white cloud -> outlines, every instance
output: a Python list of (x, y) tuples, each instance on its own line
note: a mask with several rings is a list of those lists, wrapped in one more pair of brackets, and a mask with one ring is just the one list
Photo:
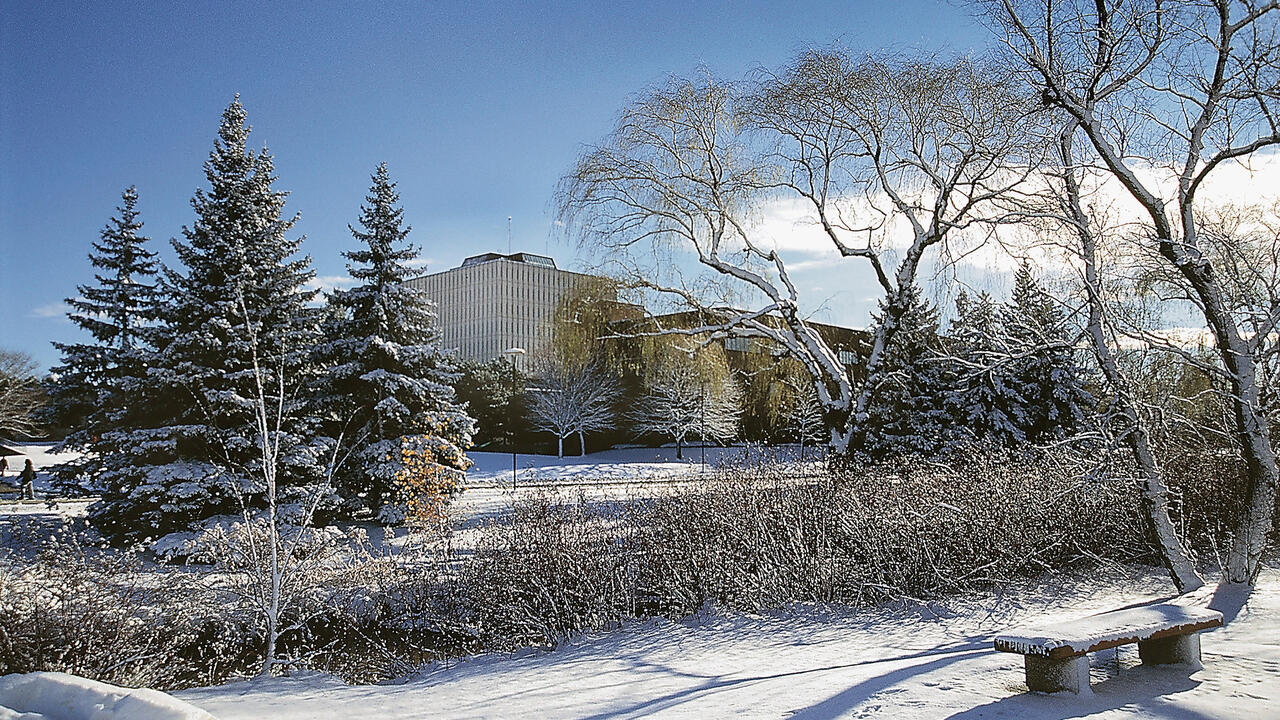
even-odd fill
[[(808, 200), (797, 198), (774, 198), (756, 209), (747, 230), (753, 242), (764, 248), (778, 251), (797, 285), (805, 311), (818, 312), (824, 321), (855, 325), (866, 323), (880, 296), (879, 287), (865, 258), (842, 258), (822, 228)], [(1026, 260), (1046, 279), (1069, 283), (1079, 268), (1071, 247), (1053, 246), (1042, 233), (1025, 224), (1008, 224), (994, 229), (976, 227), (954, 233), (944, 248), (930, 249), (920, 270), (919, 284), (946, 312), (960, 289), (988, 290), (998, 297), (1006, 295), (1013, 271)], [(1249, 164), (1229, 163), (1216, 169), (1200, 193), (1205, 206), (1229, 203), (1268, 206), (1280, 197), (1280, 151), (1255, 155)], [(1107, 218), (1112, 227), (1139, 226), (1149, 222), (1141, 208), (1112, 175), (1099, 173), (1087, 184), (1093, 211)], [(907, 220), (896, 215), (870, 234), (870, 240), (882, 249), (885, 268), (891, 274), (913, 234)], [(842, 198), (846, 225), (872, 224), (883, 219), (873, 208), (872, 203), (887, 207), (886, 198), (860, 197)], [(1176, 178), (1170, 171), (1149, 166), (1133, 166), (1141, 179), (1169, 201), (1176, 197)], [(847, 245), (865, 247), (869, 234), (839, 231)], [(1189, 345), (1203, 341), (1202, 330), (1179, 334), (1175, 341)], [(680, 261), (696, 269), (696, 261), (686, 254)], [(1023, 192), (1036, 190), (1029, 180)], [(1057, 238), (1070, 244), (1071, 237)]]
[[(777, 249), (794, 273), (825, 267), (840, 258), (808, 201), (797, 198), (774, 199), (760, 208), (758, 218), (749, 231), (754, 241), (767, 248)], [(958, 265), (984, 272), (1012, 272), (1024, 259), (1037, 266), (1060, 267), (1071, 260), (1068, 254), (1043, 242), (1044, 238), (1025, 225), (1013, 224), (996, 228), (992, 242), (984, 227), (953, 234), (947, 251)], [(1280, 152), (1257, 153), (1248, 163), (1226, 162), (1214, 170), (1199, 194), (1204, 205), (1269, 205), (1280, 199)], [(1146, 222), (1146, 213), (1114, 177), (1104, 173), (1086, 184), (1094, 211), (1106, 214), (1116, 226)], [(911, 228), (904, 218), (895, 215), (870, 235), (871, 241), (890, 254), (907, 246), (911, 238)], [(884, 199), (857, 197), (833, 202), (846, 210), (845, 225), (872, 224), (881, 217), (872, 207)], [(1142, 180), (1171, 202), (1176, 196), (1176, 175), (1167, 169), (1146, 165), (1133, 168)], [(838, 231), (843, 241), (852, 246), (865, 246), (869, 234)]]
[(327, 276), (317, 276), (306, 283), (305, 287), (309, 290), (317, 290), (328, 293), (334, 290), (348, 287), (355, 284), (354, 279), (344, 275), (331, 275)]
[(33, 307), (28, 316), (35, 318), (66, 318), (67, 314), (73, 310), (66, 302), (55, 302)]
[(417, 269), (428, 267), (436, 262), (434, 258), (420, 257), (408, 261), (404, 264), (408, 267)]

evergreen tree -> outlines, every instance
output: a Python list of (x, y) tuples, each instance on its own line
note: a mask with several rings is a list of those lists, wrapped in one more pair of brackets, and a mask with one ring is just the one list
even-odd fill
[(337, 487), (352, 510), (375, 512), (383, 522), (399, 522), (396, 479), (403, 470), (402, 438), (419, 438), (415, 446), (430, 448), (432, 463), (461, 472), (470, 464), (462, 452), (471, 442), (475, 424), (455, 399), (453, 384), (458, 374), (450, 357), (441, 351), (430, 301), (404, 283), (411, 276), (410, 262), (418, 256), (418, 249), (405, 241), (411, 228), (403, 225), (399, 198), (385, 164), (379, 164), (359, 219), (360, 229), (349, 227), (353, 235), (365, 247), (345, 253), (350, 275), (360, 284), (349, 290), (336, 290), (329, 301), (333, 309), (325, 334), (327, 341), (317, 350), (322, 363), (330, 366), (322, 400), (333, 434), (340, 430), (354, 442), (352, 456), (339, 473)]
[(107, 534), (125, 538), (162, 534), (215, 514), (237, 511), (241, 500), (256, 502), (263, 490), (252, 469), (262, 460), (253, 420), (258, 382), (263, 380), (270, 404), (279, 406), (281, 416), (298, 419), (280, 429), (282, 502), (289, 500), (289, 487), (309, 482), (322, 473), (322, 450), (308, 442), (310, 435), (299, 400), (314, 374), (307, 357), (317, 338), (316, 312), (306, 306), (317, 294), (303, 287), (313, 277), (308, 257), (296, 257), (302, 240), (285, 237), (297, 219), (283, 217), (286, 193), (273, 189), (274, 164), (268, 151), (249, 151), (245, 112), (237, 97), (223, 113), (216, 142), (204, 166), (208, 189), (198, 189), (191, 202), (197, 219), (182, 231), (185, 241), (171, 241), (182, 267), (165, 270), (162, 286), (164, 301), (155, 335), (156, 353), (147, 374), (146, 418), (113, 441), (121, 453), (110, 461), (103, 500), (91, 510), (91, 516)]
[(527, 399), (528, 378), (504, 358), (496, 358), (484, 363), (462, 361), (458, 363), (460, 373), (455, 386), (458, 400), (465, 405), (468, 414), (475, 419), (476, 429), (474, 441), (477, 448), (495, 451), (511, 451), (513, 447), (524, 446), (531, 441), (525, 420), (528, 414)]
[(1001, 321), (1006, 342), (1014, 357), (1009, 377), (1025, 404), (1025, 417), (1021, 418), (1020, 425), (1029, 441), (1043, 441), (1067, 437), (1085, 428), (1095, 400), (1086, 388), (1087, 371), (1077, 362), (1066, 321), (1057, 302), (1047, 294), (1036, 280), (1028, 264), (1023, 263), (1016, 272), (1013, 292), (1003, 311)]
[(150, 348), (149, 332), (156, 315), (156, 278), (158, 266), (155, 253), (147, 249), (148, 238), (140, 234), (143, 225), (137, 209), (138, 193), (132, 185), (121, 194), (123, 202), (93, 245), (88, 259), (96, 270), (95, 283), (77, 286), (78, 297), (67, 299), (70, 320), (89, 335), (90, 341), (70, 344), (53, 343), (62, 352), (62, 363), (53, 369), (48, 386), (51, 404), (46, 420), (69, 430), (58, 451), (79, 452), (79, 458), (56, 467), (57, 483), (63, 491), (73, 494), (90, 490), (101, 471), (101, 458), (112, 455), (112, 449), (102, 445), (104, 435), (130, 424), (139, 408), (138, 395), (145, 372), (145, 357)]
[(873, 458), (910, 454), (935, 455), (949, 444), (953, 435), (945, 405), (945, 397), (951, 385), (948, 368), (940, 353), (938, 313), (921, 295), (916, 287), (906, 289), (909, 296), (907, 306), (899, 322), (899, 329), (887, 349), (883, 381), (874, 391), (863, 453)]
[(1028, 419), (1027, 401), (1019, 384), (1010, 376), (1014, 369), (1009, 358), (1008, 339), (1004, 336), (1000, 309), (986, 291), (972, 296), (962, 291), (956, 301), (956, 317), (951, 326), (947, 344), (954, 364), (954, 387), (947, 393), (947, 406), (955, 424), (976, 439), (1006, 446), (1025, 444)]

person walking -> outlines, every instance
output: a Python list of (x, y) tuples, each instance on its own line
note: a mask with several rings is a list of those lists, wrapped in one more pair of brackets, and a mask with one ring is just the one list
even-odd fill
[(29, 499), (34, 500), (34, 482), (36, 477), (36, 473), (31, 460), (27, 459), (24, 467), (20, 474), (21, 487), (20, 492), (20, 499)]
[(7, 457), (3, 456), (0, 456), (0, 478), (4, 477), (5, 473), (6, 473), (8, 468), (8, 464)]

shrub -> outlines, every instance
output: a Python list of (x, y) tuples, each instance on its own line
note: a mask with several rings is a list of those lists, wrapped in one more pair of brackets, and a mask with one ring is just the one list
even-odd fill
[[(686, 615), (709, 603), (740, 610), (758, 610), (804, 601), (859, 605), (904, 598), (928, 599), (1085, 563), (1149, 557), (1135, 488), (1092, 471), (1084, 458), (1058, 453), (1033, 456), (974, 451), (943, 465), (907, 459), (872, 466), (833, 468), (818, 478), (796, 478), (774, 465), (720, 470), (703, 483), (648, 486), (648, 496), (605, 502), (549, 491), (519, 497), (510, 512), (476, 529), (471, 553), (453, 553), (450, 536), (434, 537), (417, 552), (380, 555), (361, 533), (315, 532), (303, 546), (305, 569), (290, 588), (279, 649), (296, 666), (325, 668), (353, 681), (371, 681), (409, 672), (422, 662), (477, 652), (557, 643), (568, 635), (634, 617)], [(211, 683), (254, 672), (262, 663), (261, 572), (241, 552), (255, 528), (234, 526), (202, 535), (198, 544), (215, 564), (212, 571), (151, 566), (133, 553), (88, 547), (73, 533), (59, 533), (24, 557), (11, 551), (0, 563), (0, 673), (56, 669), (118, 684), (171, 688)]]
[(73, 528), (65, 526), (44, 539), (0, 557), (0, 674), (40, 671), (61, 671), (113, 684), (167, 688), (217, 682), (243, 669), (244, 658), (252, 656), (243, 618), (220, 607), (204, 585), (181, 570), (158, 572), (133, 552), (108, 551), (85, 543)]
[[(1172, 449), (1167, 455), (1163, 469), (1173, 499), (1172, 508), (1190, 545), (1198, 551), (1215, 556), (1220, 565), (1226, 561), (1221, 552), (1229, 547), (1237, 520), (1246, 512), (1245, 495), (1247, 468), (1237, 448), (1206, 445), (1201, 447)], [(1280, 539), (1280, 511), (1273, 516), (1273, 538)]]
[(1099, 557), (1132, 559), (1146, 553), (1140, 516), (1131, 490), (1120, 483), (1083, 475), (1083, 463), (977, 452), (942, 466), (911, 458), (867, 467), (836, 469), (814, 482), (799, 482), (770, 467), (720, 474), (704, 488), (660, 497), (650, 504), (645, 526), (638, 529), (641, 586), (650, 602), (667, 614), (687, 612), (708, 600), (750, 610), (798, 601), (861, 603), (904, 597), (927, 598), (974, 588)]
[(932, 598), (1099, 559), (1133, 560), (1149, 555), (1135, 493), (1126, 483), (1088, 474), (1082, 458), (975, 453), (942, 467), (914, 459), (833, 471), (816, 480), (791, 478), (779, 467), (764, 466), (721, 471), (705, 482), (618, 504), (547, 494), (517, 501), (509, 518), (482, 527), (475, 553), (460, 564), (457, 577), (458, 611), (483, 647), (503, 649), (555, 642), (569, 633), (640, 615), (683, 616), (710, 602), (734, 609), (757, 610), (799, 601), (862, 604), (902, 598)]
[(634, 615), (634, 582), (629, 576), (630, 555), (621, 541), (620, 509), (615, 505), (593, 506), (581, 496), (569, 500), (548, 491), (517, 501), (510, 516), (502, 522), (491, 522), (483, 528), (473, 554), (459, 565), (456, 579), (459, 620), (483, 647), (506, 650), (532, 645), (554, 644), (570, 633)]

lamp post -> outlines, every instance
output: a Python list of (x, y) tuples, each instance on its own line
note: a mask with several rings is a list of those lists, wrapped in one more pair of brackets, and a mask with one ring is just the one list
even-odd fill
[(705, 377), (700, 380), (700, 387), (701, 415), (700, 420), (701, 426), (700, 430), (701, 462), (701, 468), (700, 475), (705, 477), (705, 448), (707, 427), (706, 424), (706, 411), (707, 387)]
[[(515, 408), (513, 395), (509, 403), (508, 432), (512, 455), (512, 486), (514, 491), (517, 483), (517, 454), (515, 442)], [(526, 350), (520, 347), (510, 347), (502, 352), (510, 359), (512, 387), (516, 386), (516, 372), (515, 357), (526, 355)]]

